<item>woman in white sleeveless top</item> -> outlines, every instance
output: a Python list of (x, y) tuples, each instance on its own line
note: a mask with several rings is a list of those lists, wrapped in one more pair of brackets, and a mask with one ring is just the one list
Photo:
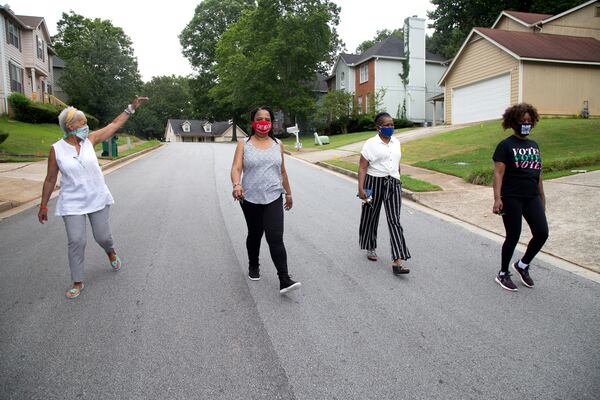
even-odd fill
[(128, 119), (147, 98), (137, 96), (129, 106), (106, 127), (90, 133), (84, 113), (73, 107), (68, 107), (59, 114), (59, 124), (64, 132), (64, 137), (52, 146), (49, 154), (47, 175), (44, 182), (38, 219), (42, 223), (48, 219), (48, 202), (56, 184), (59, 171), (61, 174), (60, 189), (55, 215), (63, 217), (67, 233), (69, 263), (73, 285), (64, 294), (71, 299), (78, 297), (83, 288), (83, 265), (86, 242), (86, 216), (89, 218), (95, 240), (107, 253), (113, 271), (118, 271), (121, 267), (121, 260), (114, 250), (109, 221), (109, 207), (115, 202), (105, 183), (103, 174), (98, 164), (94, 146), (109, 139)]

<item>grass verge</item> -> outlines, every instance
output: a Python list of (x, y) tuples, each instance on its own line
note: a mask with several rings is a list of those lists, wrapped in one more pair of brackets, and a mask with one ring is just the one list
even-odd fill
[[(314, 143), (314, 136), (301, 136), (300, 140), (302, 144), (302, 151), (317, 151), (333, 149), (358, 142), (364, 141), (376, 135), (376, 131), (368, 131), (366, 132), (360, 132), (345, 134), (333, 135), (329, 136), (330, 140), (330, 144), (319, 146)], [(295, 143), (295, 137), (293, 135), (282, 140), (287, 150), (292, 152), (296, 151), (294, 147)], [(396, 129), (394, 133), (399, 133), (413, 129), (415, 128), (404, 128), (400, 129)]]
[[(417, 166), (461, 177), (471, 183), (487, 185), (491, 184), (493, 173), (493, 162), (491, 158), (497, 144), (503, 139), (509, 136), (510, 132), (501, 130), (500, 121), (490, 121), (473, 126), (409, 142), (403, 144), (403, 162)], [(600, 119), (572, 119), (542, 119), (532, 132), (531, 138), (539, 144), (542, 156), (544, 177), (548, 179), (572, 174), (571, 169), (600, 169)]]
[[(413, 178), (408, 175), (402, 175), (401, 179), (402, 181), (402, 186), (407, 189), (414, 192), (419, 192), (438, 191), (442, 189), (438, 186), (428, 182)], [(331, 165), (332, 165), (354, 172), (358, 173), (358, 164), (342, 160), (329, 160), (324, 162)]]

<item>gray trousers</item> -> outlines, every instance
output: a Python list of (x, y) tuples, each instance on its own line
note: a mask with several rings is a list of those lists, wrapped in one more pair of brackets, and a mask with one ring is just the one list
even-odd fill
[(113, 241), (109, 221), (109, 204), (104, 209), (85, 215), (75, 215), (63, 216), (67, 234), (69, 266), (71, 271), (71, 277), (73, 282), (81, 282), (83, 279), (85, 250), (86, 244), (86, 215), (89, 219), (95, 241), (108, 253), (113, 251)]

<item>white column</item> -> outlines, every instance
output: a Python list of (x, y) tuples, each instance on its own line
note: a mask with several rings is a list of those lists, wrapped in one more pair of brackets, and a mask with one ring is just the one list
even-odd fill
[(37, 95), (36, 88), (37, 90), (36, 83), (35, 69), (31, 68), (32, 89), (32, 100), (37, 101)]

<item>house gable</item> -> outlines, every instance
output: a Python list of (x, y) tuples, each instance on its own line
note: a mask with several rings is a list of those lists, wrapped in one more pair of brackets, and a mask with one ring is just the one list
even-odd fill
[(542, 33), (560, 35), (566, 35), (584, 37), (591, 37), (600, 40), (600, 1), (596, 0), (585, 3), (566, 12), (540, 22)]

